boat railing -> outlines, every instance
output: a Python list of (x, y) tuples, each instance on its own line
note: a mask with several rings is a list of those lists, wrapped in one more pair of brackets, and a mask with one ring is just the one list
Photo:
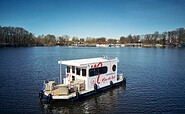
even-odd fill
[(122, 80), (123, 78), (123, 71), (122, 73), (118, 73), (117, 78), (117, 80)]

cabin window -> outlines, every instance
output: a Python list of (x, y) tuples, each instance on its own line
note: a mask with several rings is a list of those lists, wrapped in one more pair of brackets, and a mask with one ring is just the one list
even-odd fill
[(104, 67), (100, 67), (99, 70), (99, 74), (103, 74), (107, 73), (108, 68), (106, 66)]
[(72, 76), (72, 81), (75, 81), (75, 76)]
[(70, 73), (70, 66), (65, 67), (67, 68), (67, 73)]
[(113, 65), (112, 68), (112, 69), (115, 73), (116, 69), (116, 65)]
[(94, 69), (89, 69), (89, 76), (94, 76), (94, 73), (95, 69), (93, 68)]
[(80, 68), (76, 68), (76, 75), (80, 75)]
[(94, 76), (107, 73), (108, 68), (105, 66), (103, 67), (101, 67), (89, 69), (89, 76)]
[(86, 76), (86, 69), (82, 69), (82, 76)]
[(72, 73), (75, 73), (75, 66), (72, 66)]
[(99, 69), (101, 68), (95, 68), (95, 72), (94, 75), (99, 75)]

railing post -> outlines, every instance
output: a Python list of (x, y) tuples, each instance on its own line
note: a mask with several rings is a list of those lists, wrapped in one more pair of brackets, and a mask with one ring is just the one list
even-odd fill
[(62, 65), (60, 60), (60, 84), (62, 84), (62, 79), (63, 81), (62, 76)]

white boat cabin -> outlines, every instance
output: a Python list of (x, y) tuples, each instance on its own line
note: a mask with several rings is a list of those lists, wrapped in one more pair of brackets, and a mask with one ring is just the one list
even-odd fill
[[(67, 77), (63, 78), (63, 83), (67, 85), (78, 84), (82, 83), (83, 88), (79, 86), (78, 90), (89, 90), (94, 89), (94, 85), (97, 84), (97, 87), (100, 88), (110, 85), (110, 81), (112, 81), (114, 83), (118, 82), (117, 81), (117, 64), (119, 61), (117, 58), (113, 59), (109, 59), (105, 57), (103, 59), (103, 57), (101, 58), (95, 58), (81, 59), (75, 60), (59, 61), (57, 62), (61, 65), (64, 64), (66, 67), (65, 72), (66, 76)], [(62, 78), (61, 73), (62, 75), (61, 67), (60, 68), (60, 78)]]

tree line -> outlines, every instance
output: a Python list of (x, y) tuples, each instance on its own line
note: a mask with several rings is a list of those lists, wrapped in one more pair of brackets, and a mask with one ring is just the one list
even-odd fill
[(1, 27), (0, 25), (0, 45), (3, 46), (15, 46), (13, 47), (20, 46), (28, 46), (32, 44), (33, 42), (33, 34), (24, 29), (20, 27)]
[(65, 35), (56, 37), (56, 36), (51, 34), (45, 35), (41, 35), (35, 36), (33, 33), (29, 32), (23, 28), (19, 27), (1, 27), (0, 25), (0, 47), (4, 47), (6, 46), (10, 47), (10, 46), (14, 47), (27, 46), (53, 46), (57, 45), (66, 46), (72, 45), (87, 44), (91, 44), (89, 45), (96, 44), (122, 44), (137, 43), (141, 43), (147, 45), (153, 45), (158, 44), (162, 45), (177, 44), (185, 43), (185, 29), (183, 28), (179, 28), (175, 30), (171, 31), (160, 33), (157, 31), (151, 34), (139, 35), (135, 35), (121, 36), (120, 39), (110, 38), (101, 37), (97, 38), (90, 37), (84, 38), (79, 38), (75, 36), (71, 38), (69, 37), (71, 36)]

